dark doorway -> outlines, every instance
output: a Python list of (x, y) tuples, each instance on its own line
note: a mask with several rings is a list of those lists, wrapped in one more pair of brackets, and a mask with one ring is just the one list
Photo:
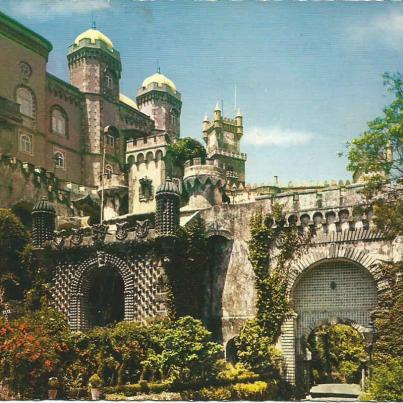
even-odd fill
[(234, 365), (238, 362), (237, 348), (235, 343), (235, 339), (233, 338), (229, 340), (226, 345), (226, 361)]
[(104, 326), (124, 320), (124, 284), (121, 276), (116, 269), (106, 267), (94, 271), (91, 275), (88, 296), (88, 307), (89, 323), (91, 327), (96, 326)]

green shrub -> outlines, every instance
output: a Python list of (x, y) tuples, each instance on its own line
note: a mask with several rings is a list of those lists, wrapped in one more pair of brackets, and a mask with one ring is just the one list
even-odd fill
[(233, 386), (227, 386), (225, 387), (205, 387), (199, 390), (195, 391), (188, 390), (180, 393), (182, 400), (191, 400), (208, 401), (213, 400), (218, 401), (222, 401), (231, 400), (233, 395)]
[(234, 390), (236, 394), (236, 399), (239, 400), (259, 401), (262, 400), (272, 400), (276, 398), (278, 394), (278, 388), (277, 384), (273, 381), (269, 382), (258, 381), (250, 384), (246, 383), (241, 383), (234, 385)]
[(93, 374), (89, 379), (89, 386), (93, 388), (97, 388), (102, 387), (103, 383), (101, 378), (100, 378), (98, 374)]
[(131, 385), (124, 385), (112, 386), (104, 387), (104, 393), (109, 394), (122, 394), (128, 397), (136, 396), (138, 393), (142, 392), (141, 386), (138, 384), (133, 384)]
[(391, 359), (387, 362), (376, 367), (375, 368), (370, 383), (370, 392), (376, 400), (383, 401), (403, 401), (403, 363), (401, 359), (395, 358), (396, 359)]
[(233, 365), (229, 363), (225, 363), (224, 368), (218, 373), (217, 378), (218, 381), (222, 381), (226, 383), (249, 382), (258, 380), (260, 376), (257, 374), (249, 370), (241, 363), (237, 363)]
[(241, 329), (239, 336), (236, 338), (235, 342), (240, 362), (247, 368), (259, 374), (271, 377), (277, 377), (281, 367), (281, 353), (271, 342), (271, 338), (265, 335), (264, 330), (256, 320), (248, 320)]

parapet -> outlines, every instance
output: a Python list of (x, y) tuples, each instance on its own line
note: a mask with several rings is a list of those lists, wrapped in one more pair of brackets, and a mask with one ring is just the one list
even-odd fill
[[(218, 160), (207, 159), (203, 161), (199, 158), (195, 158), (185, 162), (184, 167), (184, 181), (191, 182), (198, 178), (207, 177), (211, 177), (210, 182), (221, 187), (225, 185), (225, 165)], [(207, 178), (201, 181), (205, 182), (209, 179)]]
[(189, 194), (189, 201), (188, 208), (193, 209), (203, 209), (222, 203), (223, 190), (226, 183), (226, 177), (224, 164), (217, 160), (212, 160), (208, 159), (204, 161), (199, 158), (195, 158), (184, 163), (184, 175), (183, 179), (185, 188)]

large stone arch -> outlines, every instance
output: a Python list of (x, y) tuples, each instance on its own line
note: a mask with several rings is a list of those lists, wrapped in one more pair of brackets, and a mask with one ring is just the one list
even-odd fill
[[(367, 341), (372, 339), (373, 328), (371, 320), (372, 311), (376, 309), (380, 293), (387, 291), (387, 283), (382, 277), (380, 262), (365, 251), (343, 245), (331, 244), (330, 245), (310, 248), (292, 267), (290, 272), (287, 295), (294, 310), (290, 318), (285, 321), (282, 330), (282, 348), (287, 367), (287, 380), (296, 385), (302, 380), (304, 353), (304, 341), (314, 329), (322, 324), (331, 323), (342, 323), (349, 324), (360, 332)], [(352, 295), (348, 294), (345, 287), (341, 287), (343, 293), (338, 296), (341, 302), (339, 306), (317, 286), (313, 283), (319, 280), (321, 275), (328, 280), (333, 273), (346, 285), (350, 280), (352, 285), (355, 280), (348, 277), (353, 273), (364, 286), (369, 288), (366, 297), (371, 298), (361, 307), (357, 294), (352, 286)], [(312, 292), (311, 298), (316, 300), (308, 306), (298, 306), (298, 299), (303, 299), (304, 292), (308, 293)], [(305, 289), (297, 289), (305, 281)], [(331, 309), (326, 305), (334, 304), (335, 308)], [(309, 274), (316, 277), (308, 278)], [(338, 273), (337, 268), (343, 270)], [(353, 301), (347, 301), (349, 297)], [(334, 266), (335, 271), (331, 271)]]
[(311, 249), (294, 263), (289, 273), (288, 288), (288, 297), (289, 297), (300, 275), (308, 268), (325, 260), (332, 259), (343, 259), (351, 261), (363, 267), (369, 271), (373, 277), (377, 286), (378, 292), (382, 292), (387, 289), (388, 285), (384, 278), (382, 277), (381, 262), (373, 257), (366, 251), (351, 247), (337, 244), (331, 244), (327, 246), (309, 248)]
[(68, 317), (70, 326), (73, 330), (81, 330), (89, 327), (88, 318), (88, 314), (86, 304), (86, 296), (90, 287), (89, 274), (94, 270), (98, 270), (104, 267), (109, 267), (117, 270), (123, 280), (124, 288), (124, 319), (129, 321), (134, 320), (134, 293), (135, 289), (133, 276), (129, 267), (123, 260), (113, 255), (101, 252), (98, 252), (96, 256), (87, 259), (78, 266), (71, 283), (69, 307)]

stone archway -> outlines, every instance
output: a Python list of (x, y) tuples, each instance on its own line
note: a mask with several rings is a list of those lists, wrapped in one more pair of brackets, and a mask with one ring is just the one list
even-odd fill
[(381, 277), (379, 263), (364, 252), (340, 246), (331, 245), (326, 247), (312, 248), (310, 252), (296, 262), (291, 273), (288, 288), (288, 295), (293, 311), (293, 316), (284, 323), (282, 330), (282, 344), (284, 357), (287, 365), (287, 380), (293, 384), (303, 387), (303, 380), (305, 353), (304, 342), (312, 330), (324, 323), (348, 323), (370, 340), (373, 331), (371, 319), (371, 314), (377, 307), (378, 294), (386, 289), (386, 284)]
[(90, 320), (88, 306), (88, 298), (91, 285), (91, 273), (106, 268), (115, 270), (120, 276), (123, 282), (124, 314), (122, 319), (130, 321), (134, 319), (134, 281), (133, 276), (129, 268), (125, 262), (115, 256), (106, 253), (98, 252), (96, 257), (93, 257), (86, 260), (78, 267), (72, 280), (71, 287), (69, 309), (68, 317), (70, 326), (73, 330), (82, 330), (90, 327)]

